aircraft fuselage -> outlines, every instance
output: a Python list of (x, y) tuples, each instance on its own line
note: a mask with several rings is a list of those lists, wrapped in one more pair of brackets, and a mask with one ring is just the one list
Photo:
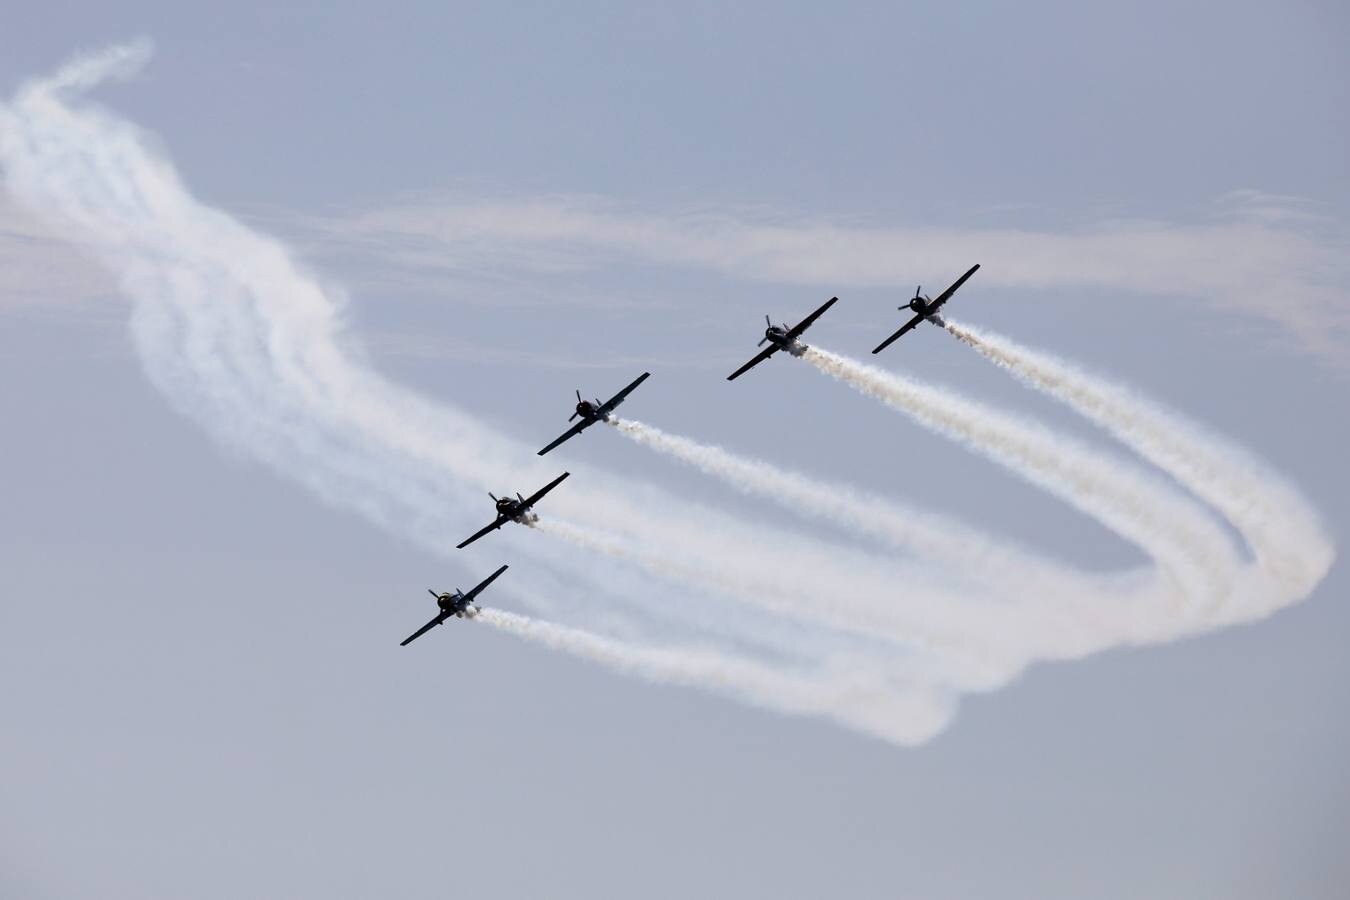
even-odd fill
[(464, 616), (469, 609), (469, 603), (462, 592), (458, 591), (452, 593), (443, 593), (437, 596), (437, 605), (444, 612), (451, 615)]
[(786, 346), (789, 342), (787, 335), (788, 329), (782, 326), (770, 326), (765, 331), (765, 340), (774, 345), (780, 347)]
[(504, 516), (510, 520), (527, 524), (535, 518), (530, 509), (520, 498), (503, 498), (497, 500), (496, 509), (499, 516)]

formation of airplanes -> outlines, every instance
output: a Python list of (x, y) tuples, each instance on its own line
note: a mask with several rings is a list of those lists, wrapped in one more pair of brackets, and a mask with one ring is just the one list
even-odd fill
[[(734, 380), (781, 350), (796, 355), (806, 348), (798, 339), (838, 298), (832, 297), (795, 325), (776, 325), (765, 315), (766, 329), (758, 345), (764, 348), (747, 362), (728, 376), (727, 381)], [(456, 546), (461, 550), (510, 521), (528, 525), (538, 519), (532, 508), (571, 474), (566, 471), (528, 497), (504, 495), (500, 498), (488, 492), (495, 504), (496, 516), (493, 521)], [(577, 401), (569, 421), (581, 420), (537, 452), (540, 457), (598, 422), (611, 420), (614, 411), (651, 373), (644, 372), (607, 401), (582, 399), (580, 390), (576, 390)], [(922, 295), (920, 286), (916, 288), (915, 296), (898, 309), (911, 311), (915, 314), (895, 332), (882, 341), (871, 353), (876, 354), (926, 320), (945, 328), (939, 311), (949, 299), (981, 267), (976, 263), (935, 299)], [(503, 565), (468, 592), (438, 593), (428, 588), (438, 606), (438, 615), (399, 644), (405, 646), (451, 617), (472, 618), (479, 611), (472, 601), (509, 567)]]

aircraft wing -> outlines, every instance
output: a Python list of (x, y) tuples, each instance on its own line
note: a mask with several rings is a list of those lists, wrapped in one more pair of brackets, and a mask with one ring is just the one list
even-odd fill
[(507, 565), (503, 565), (495, 571), (495, 572), (464, 595), (465, 604), (472, 600), (484, 589), (505, 571), (510, 567)]
[(576, 435), (592, 424), (596, 420), (585, 420), (583, 419), (569, 429), (562, 435), (539, 451), (537, 455), (544, 455), (548, 452), (567, 440)]
[(503, 515), (499, 515), (494, 522), (484, 527), (467, 539), (457, 545), (456, 549), (462, 549), (494, 530), (499, 528), (508, 521), (508, 517)]
[(872, 351), (873, 355), (879, 353), (897, 339), (912, 329), (929, 315), (928, 313), (923, 313), (915, 316), (898, 330), (887, 338)]
[(616, 408), (626, 397), (630, 393), (646, 379), (651, 373), (645, 372), (605, 403), (597, 410), (597, 415), (602, 417), (609, 412)]
[(948, 300), (965, 282), (970, 277), (980, 268), (980, 264), (976, 264), (967, 271), (934, 301), (928, 311), (930, 313), (938, 308)]
[(839, 299), (836, 297), (832, 297), (816, 310), (787, 332), (786, 336), (789, 341), (793, 340), (800, 336), (821, 315)]
[(768, 358), (780, 349), (778, 345), (774, 344), (770, 344), (753, 358), (726, 378), (729, 381), (734, 379)]
[(569, 476), (571, 472), (564, 472), (564, 473), (524, 500), (524, 508), (528, 509)]
[(406, 639), (400, 642), (400, 646), (406, 646), (413, 641), (434, 627), (442, 624), (446, 617), (446, 613), (441, 613), (427, 623)]

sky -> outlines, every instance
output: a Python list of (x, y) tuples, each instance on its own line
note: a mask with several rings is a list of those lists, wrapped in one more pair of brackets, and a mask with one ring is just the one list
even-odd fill
[[(1147, 636), (1080, 653), (1045, 630), (1055, 603), (1019, 580), (961, 593), (933, 554), (897, 554), (597, 427), (541, 462), (531, 452), (564, 429), (575, 389), (603, 397), (645, 369), (654, 373), (623, 411), (655, 427), (863, 495), (878, 509), (1086, 573), (1148, 572), (1150, 547), (1236, 529), (1207, 512), (1188, 529), (1198, 483), (1155, 472), (1141, 455), (932, 327), (920, 329), (874, 360), (884, 371), (985, 403), (979, 421), (1044, 421), (1057, 454), (1038, 482), (781, 355), (730, 386), (724, 376), (752, 354), (765, 314), (790, 322), (838, 294), (807, 342), (860, 358), (898, 322), (916, 281), (934, 294), (976, 261), (983, 267), (951, 302), (952, 317), (1121, 383), (1256, 458), (1266, 487), (1289, 485), (1314, 513), (1305, 549), (1344, 533), (1350, 194), (1346, 12), (1336, 4), (987, 4), (815, 9), (767, 5), (400, 6), (390, 10), (285, 3), (205, 12), (168, 4), (54, 4), (6, 27), (0, 57), (0, 114), (0, 413), (6, 423), (1, 480), (0, 895), (17, 897), (595, 895), (1151, 897), (1340, 896), (1349, 874), (1339, 839), (1350, 825), (1343, 565), (1239, 623), (1171, 610)], [(491, 605), (604, 637), (629, 655), (616, 667), (460, 621), (397, 648), (433, 612), (426, 588), (466, 587), (504, 562)], [(662, 566), (700, 560), (681, 576), (511, 526), (461, 554), (443, 549), (491, 515), (486, 490), (528, 490), (565, 466), (554, 518), (621, 533), (630, 554), (668, 545)], [(115, 44), (144, 49), (140, 65), (67, 101), (94, 138), (36, 151), (13, 135), (65, 134), (49, 109), (23, 106), (21, 87)], [(1054, 482), (1088, 457), (1167, 510), (1131, 541)], [(848, 597), (883, 581), (901, 620), (898, 655), (853, 628)], [(985, 685), (959, 652), (926, 644), (929, 629), (972, 635), (1025, 657)], [(897, 665), (896, 705), (807, 702), (816, 686), (866, 683), (876, 658)], [(744, 661), (765, 677), (798, 672), (777, 655), (823, 667), (754, 695)], [(769, 614), (749, 599), (807, 596), (810, 616)], [(259, 321), (286, 365), (248, 365)], [(234, 369), (200, 349), (215, 334), (240, 343)], [(1110, 598), (1087, 593), (1064, 601), (1075, 615)], [(972, 607), (1000, 625), (965, 623)]]

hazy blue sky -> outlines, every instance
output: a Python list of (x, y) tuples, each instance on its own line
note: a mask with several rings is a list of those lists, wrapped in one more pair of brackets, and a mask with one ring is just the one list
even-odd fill
[[(811, 334), (823, 347), (866, 355), (918, 281), (934, 293), (974, 261), (985, 265), (953, 302), (953, 315), (1094, 368), (1238, 441), (1303, 490), (1338, 538), (1350, 517), (1344, 466), (1350, 377), (1350, 64), (1346, 8), (1336, 3), (989, 4), (791, 9), (778, 5), (401, 6), (395, 10), (278, 3), (203, 13), (174, 4), (48, 4), (4, 23), (0, 98), (82, 51), (146, 35), (156, 55), (134, 79), (97, 88), (96, 101), (147, 130), (198, 199), (286, 242), (344, 305), (349, 335), (384, 377), (459, 409), (533, 448), (562, 429), (574, 386), (601, 395), (646, 367), (655, 374), (624, 410), (666, 429), (948, 515), (1085, 568), (1108, 571), (1141, 564), (1140, 551), (1048, 494), (798, 364), (779, 358), (730, 386), (722, 378), (753, 352), (765, 312), (791, 321), (835, 293), (843, 299)], [(74, 234), (0, 198), (0, 585), (0, 897), (493, 896), (1342, 897), (1350, 876), (1342, 845), (1350, 823), (1346, 574), (1337, 564), (1308, 600), (1260, 621), (1170, 643), (1035, 665), (1007, 688), (965, 696), (953, 723), (927, 744), (906, 750), (815, 717), (784, 716), (700, 690), (650, 684), (486, 629), (451, 624), (402, 651), (396, 642), (432, 615), (426, 587), (466, 586), (501, 561), (513, 563), (500, 603), (520, 610), (520, 586), (589, 578), (612, 562), (578, 551), (540, 575), (530, 533), (494, 534), (466, 560), (438, 553), (317, 496), (240, 446), (223, 445), (149, 381), (128, 327), (133, 306), (113, 276), (69, 246)], [(848, 537), (750, 499), (598, 428), (561, 452), (556, 464), (723, 509), (769, 534), (850, 550)], [(892, 348), (882, 365), (1039, 418), (1098, 447), (1109, 441), (932, 328)], [(560, 591), (548, 615), (622, 635), (631, 626), (608, 593), (585, 605)], [(491, 507), (460, 508), (458, 488), (417, 484), (472, 524)], [(924, 570), (896, 564), (897, 592)], [(618, 572), (613, 595), (646, 582)], [(796, 571), (769, 553), (756, 564)]]

